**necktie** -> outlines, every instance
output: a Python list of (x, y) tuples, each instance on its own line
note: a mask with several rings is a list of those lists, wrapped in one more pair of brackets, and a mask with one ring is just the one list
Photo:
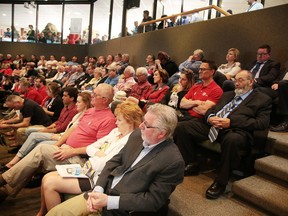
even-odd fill
[[(220, 113), (217, 116), (221, 118), (223, 118), (228, 111), (232, 108), (233, 108), (233, 107), (237, 101), (241, 100), (241, 97), (240, 96), (236, 96), (230, 103), (229, 105), (222, 109)], [(208, 136), (209, 140), (212, 142), (213, 142), (217, 139), (219, 131), (219, 128), (214, 128), (216, 127), (212, 126), (209, 131)]]
[(259, 70), (260, 67), (262, 63), (258, 62), (257, 62), (255, 67), (254, 68), (251, 72), (252, 72), (253, 77), (254, 79), (256, 75)]

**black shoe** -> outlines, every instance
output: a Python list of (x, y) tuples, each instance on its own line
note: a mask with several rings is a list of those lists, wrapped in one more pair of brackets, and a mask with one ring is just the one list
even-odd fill
[(2, 190), (0, 188), (0, 204), (4, 201), (5, 201), (8, 196), (8, 194), (7, 194)]
[(271, 131), (276, 132), (288, 132), (288, 122), (284, 121), (286, 122), (283, 122), (280, 124), (276, 126), (270, 128)]
[(225, 191), (226, 187), (226, 185), (224, 185), (224, 186), (220, 184), (216, 181), (207, 189), (206, 194), (206, 198), (211, 199), (216, 199), (220, 197)]
[(187, 165), (186, 166), (184, 170), (184, 176), (192, 176), (199, 175), (199, 167), (198, 163), (191, 163)]
[(8, 169), (10, 168), (5, 165), (0, 165), (0, 174), (1, 174), (7, 171), (8, 170), (10, 170)]
[(16, 154), (19, 150), (21, 147), (22, 146), (19, 146), (15, 147), (11, 149), (8, 150), (8, 153), (11, 154)]
[(44, 175), (44, 173), (37, 173), (39, 174), (35, 174), (30, 181), (25, 187), (26, 188), (31, 188), (40, 187), (41, 185), (42, 179)]

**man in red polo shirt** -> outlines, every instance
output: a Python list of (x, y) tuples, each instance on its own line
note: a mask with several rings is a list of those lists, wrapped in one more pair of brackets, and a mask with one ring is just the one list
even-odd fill
[(217, 67), (213, 61), (203, 60), (200, 66), (199, 71), (199, 78), (203, 81), (200, 83), (198, 83), (192, 86), (188, 92), (182, 99), (180, 103), (180, 107), (188, 110), (190, 116), (199, 118), (203, 118), (206, 111), (217, 103), (221, 96), (223, 92), (222, 90), (216, 83), (213, 79), (213, 76), (217, 69)]
[(213, 79), (213, 75), (217, 69), (217, 67), (214, 62), (210, 61), (205, 61), (203, 60), (200, 66), (199, 71), (199, 77), (203, 82), (196, 84), (192, 86), (188, 93), (181, 99), (180, 107), (187, 109), (191, 117), (190, 120), (178, 122), (177, 127), (174, 133), (174, 140), (180, 151), (186, 164), (184, 174), (186, 176), (199, 174), (199, 166), (194, 157), (192, 159), (191, 155), (195, 154), (194, 148), (189, 145), (189, 138), (190, 126), (194, 124), (194, 122), (200, 121), (204, 116), (207, 110), (215, 105), (219, 100), (222, 95), (223, 91), (216, 83)]
[(38, 77), (37, 79), (36, 77), (35, 83), (34, 85), (36, 89), (40, 94), (41, 96), (42, 94), (43, 99), (47, 97), (46, 81), (44, 77)]
[(43, 99), (43, 96), (33, 87), (31, 87), (29, 82), (25, 79), (21, 79), (20, 82), (20, 90), (21, 92), (24, 96), (24, 98), (28, 98), (35, 101), (36, 102), (40, 105)]

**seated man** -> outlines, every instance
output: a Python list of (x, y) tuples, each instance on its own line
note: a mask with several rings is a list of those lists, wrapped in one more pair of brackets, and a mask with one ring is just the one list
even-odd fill
[(81, 195), (68, 200), (50, 210), (47, 215), (87, 215), (91, 212), (99, 211), (102, 207), (102, 215), (130, 215), (131, 212), (138, 213), (142, 215), (157, 215), (162, 216), (167, 214), (167, 206), (169, 197), (177, 185), (183, 181), (184, 163), (180, 153), (171, 138), (177, 123), (177, 116), (173, 108), (160, 104), (154, 104), (148, 108), (148, 111), (144, 117), (144, 121), (140, 124), (141, 134), (139, 129), (131, 134), (125, 147), (107, 163), (99, 176), (95, 187), (91, 193), (88, 193), (88, 198), (87, 205), (85, 198)]
[(180, 103), (180, 108), (188, 110), (189, 115), (185, 116), (185, 119), (193, 117), (202, 118), (207, 110), (216, 104), (220, 98), (223, 92), (221, 88), (217, 85), (213, 79), (213, 76), (217, 68), (214, 62), (206, 60), (202, 62), (199, 69), (199, 77), (203, 82), (196, 84), (192, 86), (188, 92), (182, 99)]
[(80, 156), (86, 153), (86, 146), (92, 143), (106, 135), (115, 127), (115, 118), (109, 107), (109, 105), (113, 97), (113, 88), (106, 84), (101, 84), (94, 89), (93, 98), (93, 102), (94, 108), (87, 110), (80, 120), (78, 126), (72, 126), (54, 145), (46, 144), (39, 145), (31, 151), (28, 155), (7, 171), (0, 176), (0, 202), (4, 200), (9, 194), (15, 194), (23, 188), (37, 170), (41, 168), (44, 170), (49, 171), (55, 170), (55, 165), (59, 164), (76, 163), (83, 165), (86, 159)]
[(134, 69), (132, 66), (127, 66), (124, 70), (123, 76), (123, 80), (122, 82), (118, 81), (118, 83), (113, 87), (114, 89), (114, 93), (116, 93), (118, 91), (123, 91), (127, 93), (128, 94), (131, 90), (131, 89), (136, 82), (134, 79), (135, 70)]
[(179, 66), (179, 71), (182, 71), (184, 69), (189, 69), (193, 71), (195, 79), (195, 83), (196, 82), (200, 81), (199, 76), (199, 68), (201, 64), (204, 57), (204, 51), (200, 49), (196, 49), (195, 51), (194, 49), (193, 55), (189, 56), (189, 57), (186, 61), (182, 62)]
[(31, 151), (34, 147), (40, 143), (49, 141), (53, 143), (52, 139), (53, 133), (60, 133), (64, 131), (73, 118), (77, 113), (76, 105), (75, 105), (78, 92), (76, 88), (66, 87), (63, 91), (63, 102), (65, 106), (62, 110), (60, 116), (58, 120), (47, 127), (41, 126), (32, 126), (27, 128), (25, 132), (28, 137), (21, 147), (18, 152), (13, 159), (4, 166), (0, 167), (0, 173), (2, 173), (10, 168), (18, 162)]
[(283, 78), (283, 79), (278, 82), (274, 83), (271, 88), (275, 91), (278, 92), (277, 114), (282, 120), (283, 121), (279, 124), (275, 126), (271, 127), (271, 129), (269, 130), (276, 132), (288, 132), (288, 88), (288, 71)]
[(174, 135), (176, 143), (186, 163), (189, 167), (191, 173), (197, 174), (199, 170), (196, 161), (196, 144), (209, 138), (211, 142), (218, 141), (221, 145), (221, 161), (217, 177), (213, 183), (206, 192), (206, 197), (210, 199), (216, 199), (224, 192), (230, 176), (230, 172), (239, 166), (240, 161), (239, 150), (249, 150), (253, 144), (253, 132), (256, 130), (262, 130), (267, 129), (269, 125), (271, 106), (271, 97), (252, 89), (253, 83), (253, 75), (248, 71), (241, 71), (236, 75), (235, 92), (231, 91), (223, 93), (223, 94), (217, 105), (207, 111), (205, 115), (205, 119), (193, 119), (187, 122), (179, 122)]
[(33, 87), (31, 86), (29, 81), (25, 79), (21, 79), (20, 82), (20, 90), (23, 95), (24, 98), (28, 98), (34, 101), (40, 105), (41, 105), (42, 100), (44, 99), (42, 95)]
[(140, 67), (136, 69), (136, 74), (137, 80), (136, 84), (133, 85), (130, 92), (128, 92), (127, 96), (131, 96), (137, 99), (139, 99), (144, 98), (144, 94), (145, 95), (149, 92), (151, 88), (151, 84), (149, 83), (147, 77), (148, 79), (148, 72), (146, 68), (144, 67)]
[(258, 90), (268, 95), (273, 98), (278, 95), (271, 89), (272, 84), (279, 79), (280, 73), (280, 64), (281, 63), (270, 60), (271, 54), (271, 48), (268, 44), (264, 44), (264, 45), (258, 47), (257, 54), (257, 60), (253, 62), (245, 68), (251, 71), (253, 76), (254, 80), (253, 88), (258, 88)]
[(16, 137), (16, 143), (21, 144), (19, 143), (23, 143), (23, 137), (25, 140), (25, 131), (28, 126), (33, 125), (37, 125), (48, 126), (52, 124), (51, 120), (47, 114), (44, 111), (41, 106), (40, 106), (34, 101), (30, 99), (26, 98), (24, 99), (19, 96), (15, 95), (11, 95), (7, 97), (6, 101), (6, 105), (10, 108), (16, 110), (20, 110), (21, 115), (20, 115), (15, 118), (9, 119), (1, 122), (0, 127), (2, 129), (10, 129), (17, 130)]

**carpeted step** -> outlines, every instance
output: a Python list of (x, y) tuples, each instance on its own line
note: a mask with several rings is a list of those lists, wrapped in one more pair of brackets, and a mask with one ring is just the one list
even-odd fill
[(256, 175), (234, 182), (232, 186), (232, 191), (238, 196), (274, 214), (279, 215), (288, 215), (288, 188), (279, 185), (266, 179)]
[(271, 155), (266, 157), (258, 159), (255, 162), (255, 166), (256, 172), (260, 172), (265, 174), (276, 178), (288, 183), (288, 159), (274, 155)]
[(288, 133), (286, 132), (281, 133), (279, 132), (272, 132), (270, 131), (268, 135), (268, 140), (273, 143), (273, 154), (282, 155), (280, 156), (287, 158), (288, 160)]

